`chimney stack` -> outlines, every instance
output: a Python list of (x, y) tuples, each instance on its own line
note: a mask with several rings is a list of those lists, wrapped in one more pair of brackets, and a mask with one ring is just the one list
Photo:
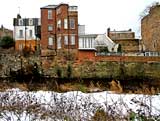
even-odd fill
[(110, 28), (108, 28), (107, 31), (107, 35), (109, 38), (110, 32)]

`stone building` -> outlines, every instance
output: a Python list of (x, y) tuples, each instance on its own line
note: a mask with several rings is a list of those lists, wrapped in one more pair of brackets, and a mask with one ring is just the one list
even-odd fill
[(42, 54), (46, 55), (49, 51), (49, 53), (53, 51), (58, 52), (56, 51), (60, 52), (60, 50), (69, 50), (76, 51), (77, 53), (78, 45), (78, 15), (77, 6), (70, 6), (67, 4), (61, 4), (57, 5), (49, 5), (41, 8), (41, 25), (42, 23), (41, 30), (41, 49)]
[(115, 30), (111, 31), (110, 28), (108, 28), (107, 33), (108, 37), (116, 43), (120, 45), (121, 45), (122, 51), (123, 52), (139, 52), (139, 39), (136, 39), (135, 37), (135, 33), (134, 31), (133, 33), (131, 29), (128, 30), (118, 31)]
[(0, 38), (3, 38), (5, 36), (10, 36), (12, 39), (13, 35), (13, 31), (4, 27), (2, 26), (4, 25), (1, 25), (0, 32)]
[(142, 41), (145, 47), (145, 51), (152, 52), (160, 52), (160, 5), (157, 4), (157, 5), (150, 7), (149, 12), (149, 14), (143, 17), (141, 21), (141, 31)]
[(38, 31), (40, 27), (41, 23), (40, 22), (40, 18), (21, 18), (21, 16), (19, 15), (16, 16), (18, 17), (13, 19), (14, 31), (15, 47), (16, 50), (20, 51), (24, 49), (25, 47), (30, 49), (31, 51), (35, 51), (35, 50), (38, 46), (39, 41), (37, 41), (41, 38), (40, 37), (36, 35), (39, 35), (40, 31)]

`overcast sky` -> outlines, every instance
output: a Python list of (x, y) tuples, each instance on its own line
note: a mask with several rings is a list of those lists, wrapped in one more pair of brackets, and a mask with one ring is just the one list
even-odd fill
[(1, 0), (0, 5), (0, 25), (3, 25), (2, 24), (6, 27), (10, 29), (13, 29), (13, 18), (16, 17), (17, 13), (20, 11), (21, 16), (24, 17), (29, 18), (36, 17), (40, 17), (40, 8), (47, 5), (52, 4), (58, 4), (62, 2), (64, 3), (68, 3), (70, 5), (74, 5), (78, 6), (78, 16), (79, 24), (86, 25), (86, 33), (100, 33), (98, 34), (106, 33), (107, 28), (110, 27), (112, 31), (113, 30), (127, 30), (131, 28), (135, 33), (136, 31), (136, 35), (139, 36), (140, 30), (140, 15), (143, 10), (149, 5), (155, 1), (160, 2), (160, 0)]

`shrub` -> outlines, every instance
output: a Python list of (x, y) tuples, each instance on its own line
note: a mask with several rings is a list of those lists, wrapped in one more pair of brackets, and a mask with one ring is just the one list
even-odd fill
[(23, 51), (23, 55), (24, 57), (28, 57), (30, 55), (31, 51), (31, 49), (29, 47), (25, 46), (22, 51)]
[(102, 109), (98, 109), (92, 118), (93, 121), (107, 121), (107, 117), (106, 112)]
[(63, 77), (62, 76), (62, 71), (61, 66), (60, 68), (57, 64), (56, 69), (56, 73), (59, 78)]
[(5, 49), (7, 49), (13, 47), (14, 47), (15, 43), (14, 39), (9, 36), (5, 36), (1, 39), (0, 44), (0, 46)]
[(108, 53), (109, 52), (108, 47), (99, 46), (98, 48), (97, 46), (97, 51), (101, 53), (101, 52)]
[(69, 64), (68, 63), (67, 70), (67, 77), (70, 78), (71, 78), (72, 74), (72, 66)]

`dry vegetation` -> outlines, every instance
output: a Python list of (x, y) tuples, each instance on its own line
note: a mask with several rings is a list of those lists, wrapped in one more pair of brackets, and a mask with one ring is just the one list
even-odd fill
[[(43, 97), (48, 93), (44, 95), (40, 94), (37, 94), (40, 96), (36, 96), (35, 92), (22, 92), (19, 90), (8, 90), (8, 91), (0, 93), (0, 120), (8, 121), (13, 120), (21, 121), (22, 120), (28, 121), (39, 120), (39, 121), (43, 120), (47, 120), (78, 121), (80, 120), (85, 121), (123, 121), (136, 121), (134, 120), (143, 121), (155, 121), (159, 120), (160, 112), (155, 116), (151, 113), (153, 109), (150, 104), (151, 103), (145, 103), (149, 101), (151, 102), (153, 97), (145, 95), (140, 97), (141, 98), (133, 97), (130, 101), (138, 106), (136, 107), (140, 107), (141, 108), (137, 109), (137, 112), (132, 111), (124, 101), (122, 95), (122, 97), (120, 96), (118, 100), (111, 99), (112, 103), (109, 103), (106, 101), (103, 106), (99, 103), (97, 103), (96, 99), (91, 97), (91, 96), (86, 97), (83, 95), (78, 94), (78, 92), (76, 92), (68, 97), (67, 97), (61, 93), (60, 95), (54, 92), (50, 93), (47, 97), (48, 98)], [(124, 107), (126, 111), (127, 109), (127, 115), (123, 115), (122, 111), (123, 111)], [(107, 94), (106, 95), (105, 99), (109, 98)]]

